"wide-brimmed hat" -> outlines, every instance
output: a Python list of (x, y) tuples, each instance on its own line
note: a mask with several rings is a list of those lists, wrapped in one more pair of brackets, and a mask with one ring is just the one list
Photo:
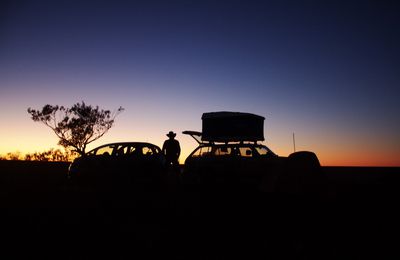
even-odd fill
[(172, 131), (168, 131), (170, 132), (167, 134), (165, 134), (169, 137), (175, 137), (176, 135), (177, 134)]

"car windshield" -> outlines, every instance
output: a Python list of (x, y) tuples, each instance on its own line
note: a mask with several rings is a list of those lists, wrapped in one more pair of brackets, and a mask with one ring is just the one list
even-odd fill
[(270, 153), (272, 152), (270, 151), (265, 147), (263, 146), (256, 146), (255, 148), (259, 155), (266, 155)]

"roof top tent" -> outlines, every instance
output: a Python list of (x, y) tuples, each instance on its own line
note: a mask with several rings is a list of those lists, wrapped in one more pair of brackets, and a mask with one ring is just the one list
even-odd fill
[(250, 142), (264, 141), (264, 129), (263, 131), (265, 117), (249, 113), (220, 111), (222, 112), (215, 112), (203, 113), (202, 118), (202, 141), (215, 142), (237, 142), (252, 141)]

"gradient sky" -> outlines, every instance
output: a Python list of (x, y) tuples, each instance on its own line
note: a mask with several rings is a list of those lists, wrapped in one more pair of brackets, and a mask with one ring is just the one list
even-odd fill
[(38, 109), (47, 104), (70, 106), (81, 101), (112, 110), (122, 106), (126, 110), (117, 117), (115, 126), (102, 138), (90, 145), (89, 149), (105, 143), (120, 141), (147, 141), (161, 146), (169, 130), (175, 131), (183, 149), (181, 163), (198, 143), (180, 133), (185, 130), (201, 130), (201, 116), (203, 112), (220, 111), (234, 111), (254, 113), (265, 117), (265, 144), (279, 155), (286, 156), (293, 152), (292, 133), (296, 133), (296, 149), (315, 151), (323, 165), (369, 165), (400, 166), (400, 4), (396, 1), (84, 1), (16, 1), (0, 3), (0, 154), (18, 151), (25, 153), (57, 148), (57, 139), (50, 129), (31, 120), (26, 110), (30, 107)]

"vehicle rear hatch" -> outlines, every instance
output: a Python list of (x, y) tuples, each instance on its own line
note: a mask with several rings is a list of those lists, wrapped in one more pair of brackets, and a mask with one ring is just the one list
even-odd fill
[(201, 144), (203, 143), (201, 137), (202, 137), (202, 133), (197, 131), (184, 131), (181, 133), (188, 135), (189, 135), (197, 142), (199, 143), (197, 144)]

